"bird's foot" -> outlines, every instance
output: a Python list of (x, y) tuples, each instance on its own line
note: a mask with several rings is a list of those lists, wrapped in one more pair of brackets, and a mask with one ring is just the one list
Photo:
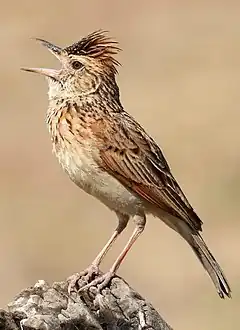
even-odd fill
[(72, 291), (78, 292), (79, 290), (79, 288), (85, 287), (91, 281), (98, 275), (102, 274), (101, 273), (98, 266), (97, 266), (93, 264), (91, 265), (83, 271), (79, 273), (77, 273), (68, 278), (68, 294), (70, 295)]
[(115, 275), (115, 273), (111, 271), (108, 271), (108, 272), (99, 276), (93, 280), (89, 283), (81, 287), (78, 291), (80, 293), (87, 290), (91, 287), (96, 287), (98, 292), (100, 293), (102, 290), (108, 286), (111, 280)]

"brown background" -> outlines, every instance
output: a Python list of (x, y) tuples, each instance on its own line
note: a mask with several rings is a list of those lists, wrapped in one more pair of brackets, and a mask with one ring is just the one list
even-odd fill
[[(1, 58), (1, 113), (0, 130), (1, 150), (0, 177), (1, 183), (0, 298), (0, 303), (3, 308), (18, 291), (39, 279), (60, 280), (88, 265), (105, 242), (115, 227), (117, 219), (104, 206), (75, 187), (64, 174), (51, 153), (51, 144), (44, 121), (47, 104), (47, 86), (43, 78), (19, 71), (20, 66), (57, 66), (56, 60), (44, 49), (29, 38), (41, 37), (64, 46), (99, 28), (107, 29), (119, 42), (124, 51), (119, 56), (122, 66), (118, 79), (125, 108), (138, 119), (162, 147), (175, 175), (204, 222), (204, 237), (227, 274), (233, 290), (233, 299), (225, 301), (219, 299), (208, 277), (185, 242), (157, 219), (150, 218), (145, 232), (134, 247), (121, 268), (119, 273), (157, 308), (174, 328), (179, 330), (218, 329), (237, 329), (239, 324), (240, 300), (239, 216), (240, 158), (239, 148), (240, 32), (240, 4), (229, 1), (147, 1), (64, 1), (10, 1), (1, 4), (0, 22)], [(132, 223), (106, 259), (103, 270), (108, 268), (124, 245), (133, 227)]]

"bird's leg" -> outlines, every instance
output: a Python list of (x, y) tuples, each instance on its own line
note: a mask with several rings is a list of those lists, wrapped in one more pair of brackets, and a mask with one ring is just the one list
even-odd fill
[(80, 289), (80, 291), (86, 290), (90, 287), (98, 285), (98, 291), (100, 291), (107, 286), (112, 278), (116, 273), (121, 264), (128, 252), (131, 248), (137, 239), (143, 231), (145, 227), (146, 222), (146, 218), (145, 215), (138, 215), (134, 217), (134, 222), (136, 223), (136, 227), (132, 235), (124, 248), (108, 272), (99, 277), (98, 277), (91, 282)]
[(99, 266), (117, 238), (120, 234), (125, 228), (126, 227), (129, 220), (129, 216), (123, 214), (117, 213), (118, 219), (119, 220), (118, 225), (111, 237), (100, 252), (96, 257), (89, 267), (87, 268), (83, 271), (79, 273), (75, 274), (69, 278), (69, 283), (68, 290), (69, 294), (75, 288), (77, 283), (80, 279), (80, 278), (84, 277), (84, 282), (87, 283), (92, 279), (94, 275), (98, 275), (100, 273), (99, 268)]
[(96, 276), (99, 272), (99, 267), (102, 261), (113, 244), (116, 240), (119, 234), (119, 233), (116, 229), (113, 234), (106, 244), (93, 261), (89, 267), (84, 270), (80, 273), (80, 277), (82, 276), (86, 276), (90, 279), (94, 273)]
[(146, 220), (145, 216), (135, 216), (134, 219), (135, 224), (136, 222), (136, 227), (132, 235), (121, 253), (112, 266), (110, 270), (111, 273), (115, 274), (122, 262), (126, 256), (128, 252), (131, 248), (137, 239), (143, 231), (145, 227), (146, 221)]

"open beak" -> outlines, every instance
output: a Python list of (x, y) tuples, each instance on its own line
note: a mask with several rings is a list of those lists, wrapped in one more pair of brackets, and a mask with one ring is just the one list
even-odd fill
[(20, 69), (24, 71), (38, 73), (51, 78), (57, 80), (58, 80), (59, 70), (50, 69), (42, 68), (22, 68)]
[[(38, 73), (51, 78), (58, 80), (59, 72), (60, 71), (55, 69), (39, 68), (21, 68), (21, 70), (22, 70), (30, 72)], [(35, 39), (39, 42), (45, 47), (55, 56), (60, 60), (62, 59), (62, 54), (63, 52), (61, 48), (47, 41), (42, 39), (37, 38)]]

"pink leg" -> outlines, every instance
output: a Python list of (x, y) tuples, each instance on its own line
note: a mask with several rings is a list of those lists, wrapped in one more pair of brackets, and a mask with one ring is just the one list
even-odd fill
[(136, 241), (137, 239), (143, 231), (144, 229), (144, 227), (141, 227), (137, 226), (134, 231), (132, 235), (121, 253), (112, 266), (110, 270), (111, 273), (115, 274), (120, 266), (122, 262), (133, 245)]
[(117, 238), (120, 234), (125, 228), (129, 220), (129, 216), (118, 213), (117, 214), (119, 221), (118, 226), (109, 240), (97, 256), (89, 267), (85, 270), (80, 273), (75, 274), (69, 278), (69, 283), (68, 290), (69, 294), (75, 287), (80, 278), (83, 277), (85, 282), (89, 282), (92, 278), (94, 274), (95, 275), (99, 274), (99, 266)]
[(80, 289), (80, 291), (88, 289), (89, 287), (98, 285), (98, 290), (100, 291), (107, 286), (112, 278), (115, 274), (128, 252), (131, 248), (139, 236), (143, 231), (145, 227), (146, 220), (145, 215), (141, 216), (135, 216), (134, 220), (135, 220), (137, 226), (134, 231), (132, 235), (121, 253), (114, 263), (109, 271), (101, 276), (96, 278), (96, 279), (91, 282)]
[(117, 238), (125, 228), (128, 222), (129, 218), (129, 216), (120, 214), (116, 214), (118, 215), (119, 222), (118, 226), (109, 240), (91, 264), (97, 267), (99, 266), (106, 255), (107, 253), (110, 249)]
[(99, 267), (99, 266), (106, 255), (108, 251), (109, 251), (113, 244), (116, 240), (120, 233), (116, 230), (113, 234), (109, 240), (103, 248), (99, 253), (92, 263), (93, 266)]

